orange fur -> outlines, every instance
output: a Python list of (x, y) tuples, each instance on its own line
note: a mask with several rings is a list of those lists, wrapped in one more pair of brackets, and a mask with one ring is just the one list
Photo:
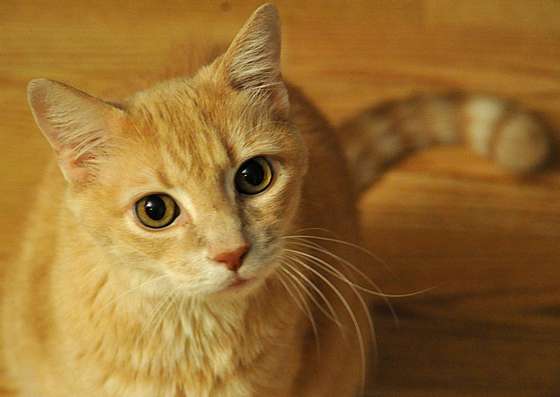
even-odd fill
[(499, 98), (480, 94), (456, 94), (422, 95), (399, 101), (389, 102), (377, 107), (371, 108), (342, 124), (338, 131), (348, 160), (352, 169), (357, 191), (361, 191), (371, 185), (372, 181), (381, 175), (386, 167), (405, 154), (433, 145), (444, 144), (465, 144), (478, 154), (493, 159), (497, 163), (512, 172), (521, 174), (533, 171), (547, 161), (551, 153), (551, 134), (547, 125), (540, 117), (516, 104)]
[[(14, 396), (176, 397), (197, 396), (352, 396), (359, 390), (365, 369), (361, 358), (369, 349), (367, 301), (360, 272), (367, 276), (368, 266), (362, 255), (315, 229), (327, 230), (342, 241), (360, 245), (355, 194), (343, 150), (361, 190), (379, 169), (362, 159), (375, 155), (377, 133), (367, 113), (341, 128), (343, 146), (318, 110), (295, 88), (284, 85), (279, 68), (280, 37), (278, 17), (273, 6), (265, 5), (256, 11), (224, 54), (192, 76), (170, 79), (135, 94), (120, 104), (107, 103), (59, 83), (38, 79), (30, 84), (28, 98), (38, 124), (56, 153), (62, 173), (50, 166), (31, 215), (20, 259), (6, 270), (1, 310), (3, 351), (0, 363), (7, 368)], [(133, 210), (136, 199), (154, 192), (168, 193), (180, 204), (181, 214), (169, 228), (155, 231), (140, 227)], [(242, 162), (254, 156), (268, 156), (276, 173), (271, 188), (256, 197), (242, 197), (234, 192), (233, 174)], [(209, 252), (229, 249), (249, 240), (251, 248), (238, 275), (211, 260)], [(253, 281), (239, 289), (227, 288), (239, 276)], [(383, 159), (383, 163), (402, 153), (399, 146)], [(412, 110), (405, 120), (421, 117)]]

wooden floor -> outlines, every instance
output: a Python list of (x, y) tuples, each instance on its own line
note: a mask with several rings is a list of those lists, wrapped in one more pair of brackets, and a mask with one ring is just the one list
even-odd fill
[[(394, 168), (361, 202), (368, 247), (387, 263), (390, 272), (379, 265), (379, 283), (385, 291), (395, 293), (435, 287), (432, 291), (415, 297), (392, 300), (401, 324), (397, 327), (382, 300), (375, 305), (379, 350), (378, 389), (372, 396), (436, 397), (560, 397), (560, 166), (553, 165), (539, 175), (519, 181), (460, 148), (443, 148), (414, 155)], [(541, 112), (560, 130), (560, 2), (552, 0), (527, 1), (517, 0), (304, 1), (278, 1), (284, 24), (284, 76), (303, 87), (334, 123), (371, 104), (417, 92), (459, 89), (493, 92), (513, 98)], [(0, 102), (1, 228), (0, 261), (5, 261), (18, 240), (22, 222), (49, 152), (26, 107), (25, 83), (34, 76), (62, 80), (96, 94), (110, 93), (117, 80), (152, 72), (165, 66), (170, 51), (188, 40), (228, 40), (259, 2), (215, 1), (99, 1), (85, 7), (81, 2), (4, 0), (0, 2)]]

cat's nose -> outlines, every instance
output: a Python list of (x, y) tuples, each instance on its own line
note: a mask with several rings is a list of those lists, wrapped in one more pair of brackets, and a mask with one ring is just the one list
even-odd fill
[(237, 271), (241, 266), (246, 255), (250, 248), (250, 244), (245, 244), (233, 250), (220, 253), (213, 257), (213, 260), (217, 262), (222, 263), (231, 271)]

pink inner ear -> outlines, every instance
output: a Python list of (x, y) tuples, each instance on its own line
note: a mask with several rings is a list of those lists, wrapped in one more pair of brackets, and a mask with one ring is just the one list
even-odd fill
[[(74, 144), (70, 142), (63, 143), (60, 139), (55, 142), (57, 146), (54, 150), (57, 155), (59, 167), (68, 181), (82, 183), (92, 180), (94, 176), (94, 171), (93, 167), (98, 157), (96, 153), (96, 145), (90, 145), (91, 149), (83, 151), (84, 142)], [(78, 153), (82, 150), (82, 154)]]
[(58, 164), (67, 180), (80, 183), (86, 182), (92, 178), (92, 174), (91, 169), (87, 166), (87, 162), (95, 159), (94, 155), (90, 153), (86, 153), (78, 158), (74, 158), (73, 153), (71, 149), (63, 149), (58, 152)]
[(28, 86), (28, 98), (35, 120), (57, 155), (59, 165), (66, 179), (71, 182), (81, 182), (92, 179), (96, 171), (95, 165), (106, 149), (106, 142), (109, 138), (111, 128), (116, 127), (117, 121), (122, 119), (124, 112), (120, 109), (90, 95), (61, 83), (44, 79), (38, 79), (30, 82)]

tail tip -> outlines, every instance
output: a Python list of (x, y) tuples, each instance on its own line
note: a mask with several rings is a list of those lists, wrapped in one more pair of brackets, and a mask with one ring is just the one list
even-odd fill
[(494, 156), (497, 163), (509, 170), (516, 173), (527, 173), (535, 170), (546, 164), (550, 158), (552, 153), (552, 142), (550, 130), (542, 121), (532, 114), (524, 113), (519, 113), (515, 117), (511, 118), (503, 128), (495, 148)]

